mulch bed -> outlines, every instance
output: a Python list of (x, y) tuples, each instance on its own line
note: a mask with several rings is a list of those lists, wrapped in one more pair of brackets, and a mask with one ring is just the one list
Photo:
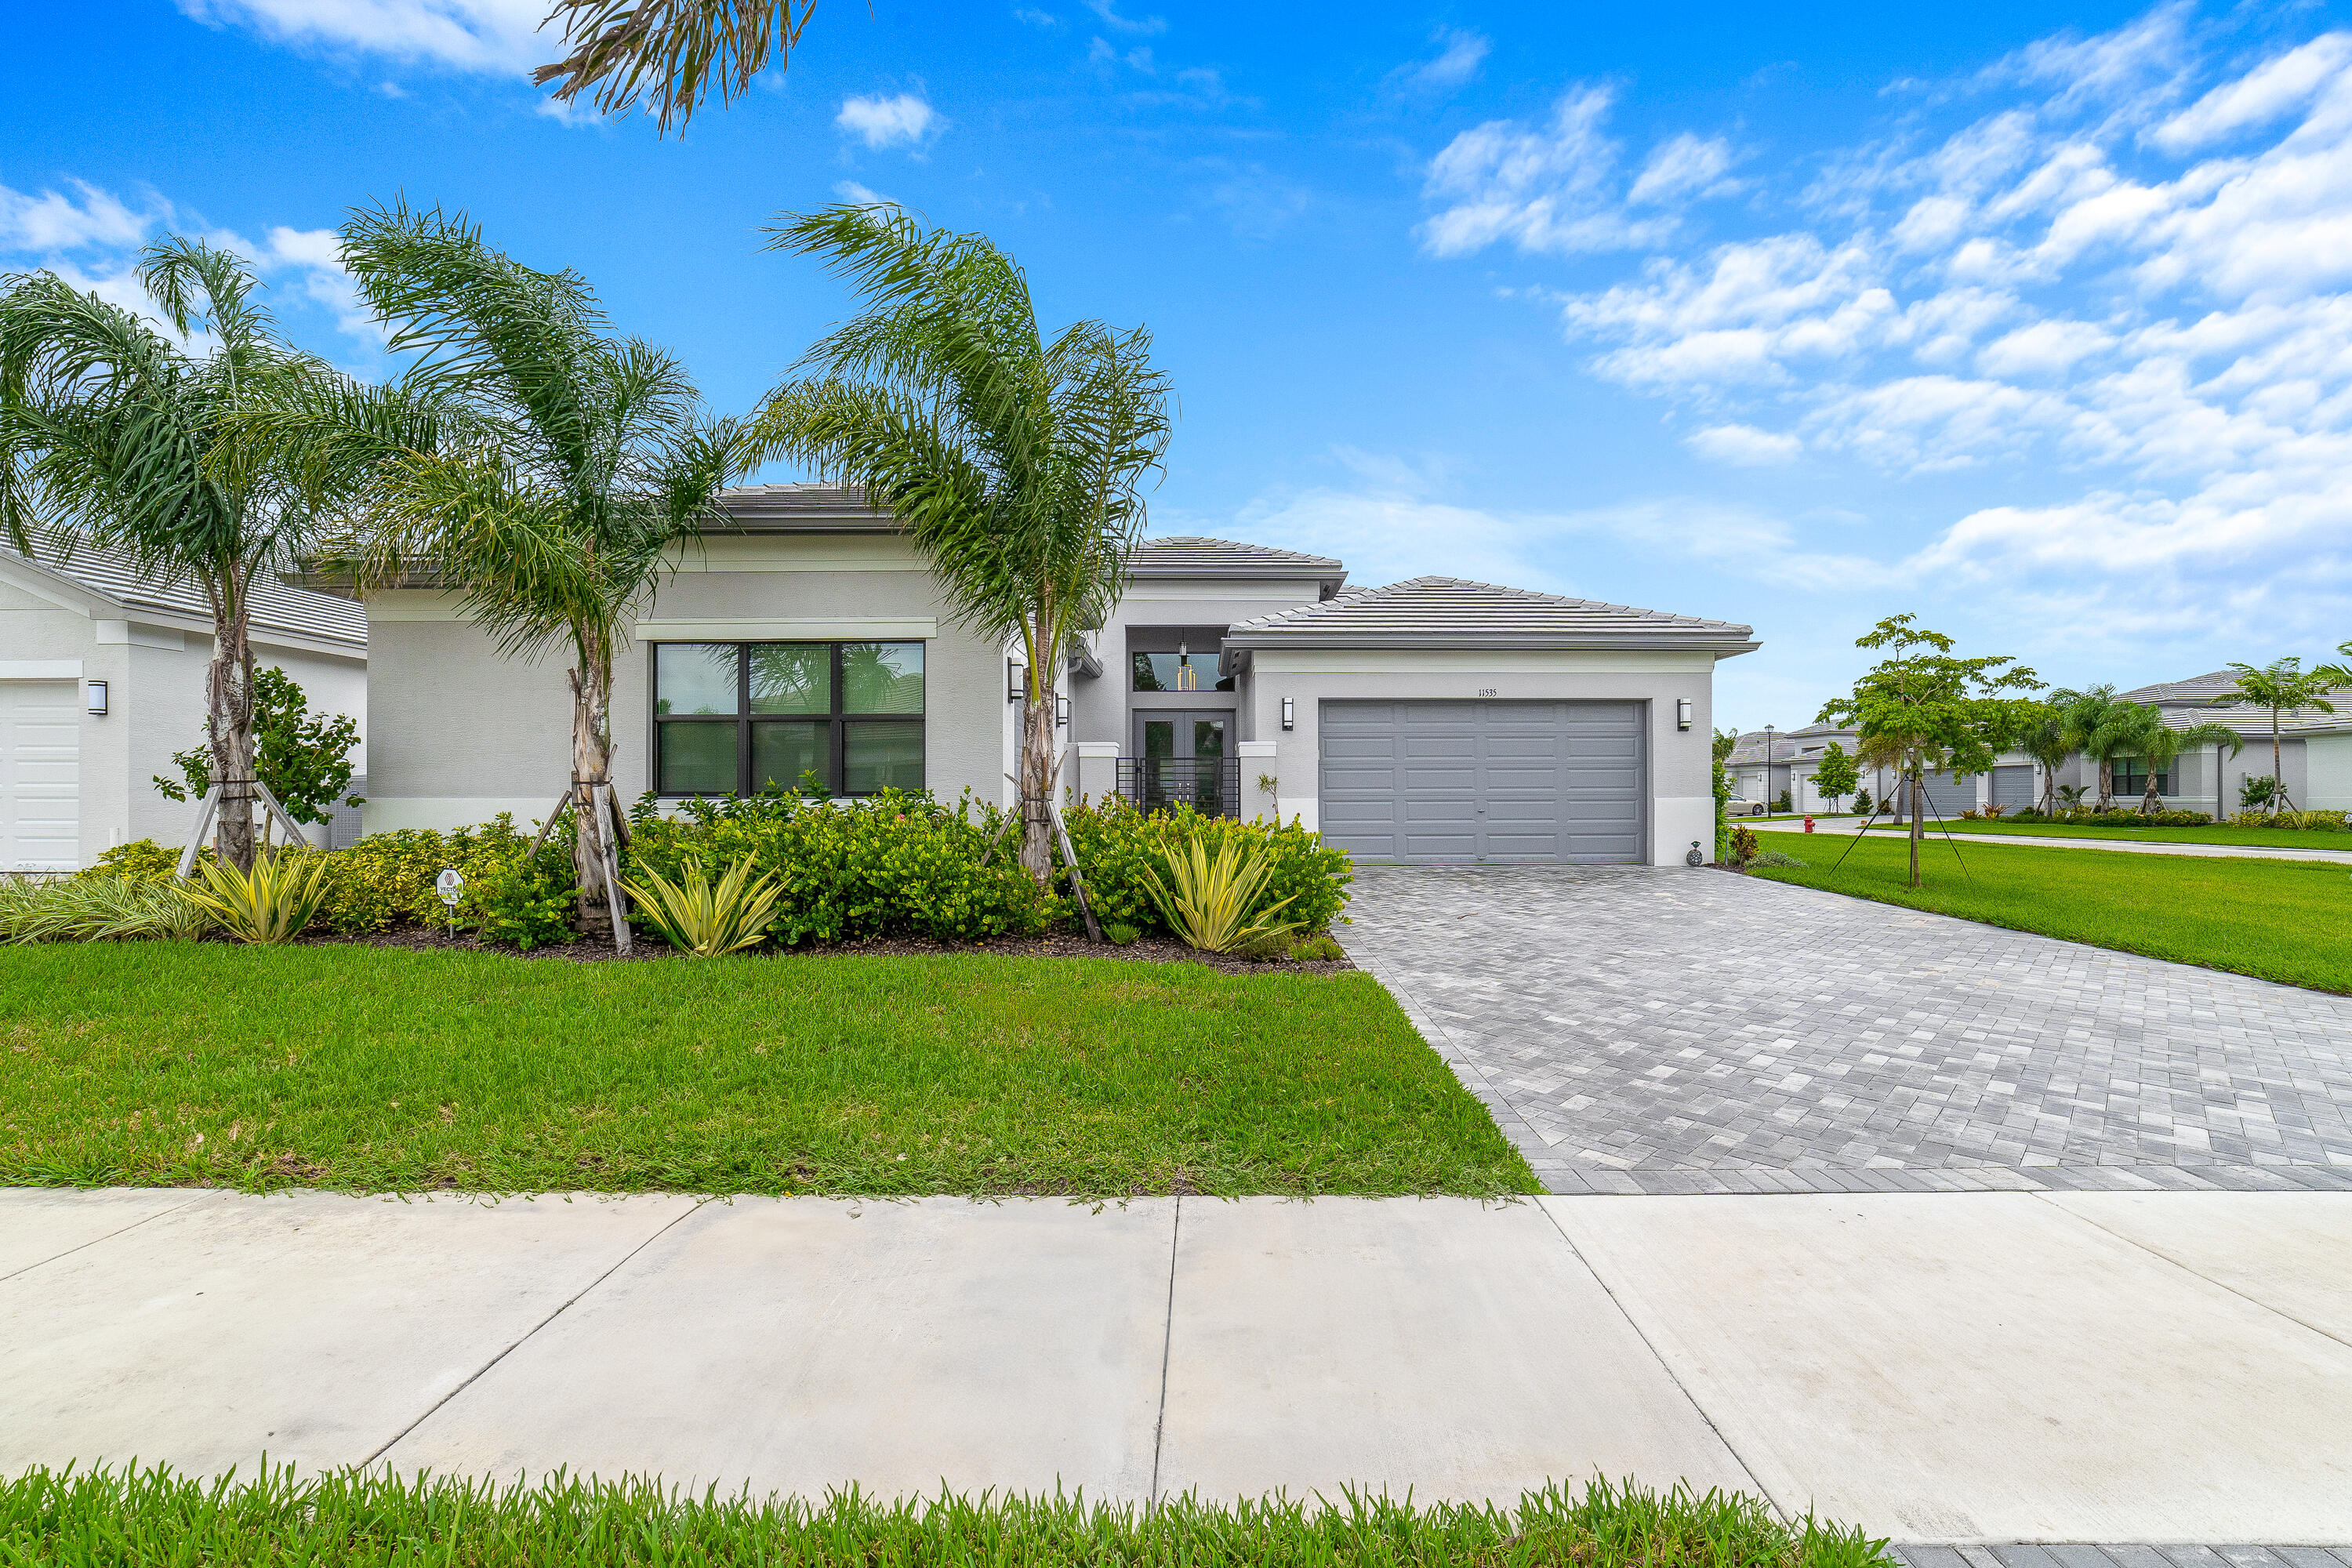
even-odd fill
[[(1057, 933), (1042, 937), (1003, 938), (966, 944), (918, 940), (890, 940), (840, 943), (768, 951), (748, 955), (782, 960), (846, 956), (933, 956), (982, 954), (1125, 960), (1150, 963), (1202, 964), (1224, 973), (1328, 974), (1354, 970), (1349, 960), (1254, 962), (1234, 956), (1202, 952), (1169, 937), (1145, 936), (1126, 946), (1090, 942), (1081, 935)], [(362, 945), (417, 951), (488, 952), (510, 957), (575, 962), (614, 962), (622, 957), (610, 943), (585, 941), (533, 949), (526, 952), (483, 942), (470, 933), (414, 927), (364, 935), (313, 935), (299, 939), (302, 945)], [(668, 960), (681, 957), (664, 942), (641, 936), (635, 940), (630, 961)]]

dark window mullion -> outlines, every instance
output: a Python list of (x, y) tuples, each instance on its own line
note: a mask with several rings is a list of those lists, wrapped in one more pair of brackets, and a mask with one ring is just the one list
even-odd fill
[(829, 783), (832, 793), (836, 795), (846, 795), (845, 724), (843, 716), (845, 710), (845, 645), (836, 641), (829, 647), (831, 675), (831, 708), (828, 725), (829, 759)]
[(751, 711), (750, 644), (739, 644), (737, 647), (739, 667), (738, 730), (739, 797), (747, 797), (753, 793), (753, 752)]

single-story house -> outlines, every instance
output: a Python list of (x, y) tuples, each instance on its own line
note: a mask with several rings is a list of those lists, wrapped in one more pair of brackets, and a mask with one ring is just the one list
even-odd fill
[[(212, 615), (194, 584), (157, 584), (112, 552), (80, 544), (65, 555), (43, 547), (31, 557), (0, 550), (0, 870), (71, 870), (89, 864), (110, 847), (148, 837), (173, 846), (185, 841), (196, 807), (163, 797), (152, 780), (182, 776), (171, 757), (204, 742)], [(365, 726), (367, 644), (365, 613), (351, 601), (271, 581), (255, 585), (249, 632), (257, 665), (279, 667), (302, 687), (312, 710), (348, 714)]]
[[(1440, 577), (1357, 589), (1339, 561), (1243, 542), (1172, 537), (1141, 546), (1117, 610), (1082, 638), (1056, 699), (1066, 791), (1235, 815), (1294, 816), (1362, 858), (1404, 861), (1680, 863), (1694, 841), (1711, 852), (1711, 690), (1715, 663), (1759, 646), (1744, 626)], [(723, 521), (682, 552), (635, 626), (614, 689), (614, 783), (623, 797), (737, 793), (814, 773), (833, 793), (856, 796), (894, 786), (1011, 803), (1022, 700), (1018, 654), (957, 624), (947, 597), (895, 521), (839, 487), (801, 484), (738, 488), (719, 498)], [(369, 592), (370, 830), (542, 817), (568, 786), (570, 710), (562, 653), (509, 661), (447, 592), (422, 584)]]

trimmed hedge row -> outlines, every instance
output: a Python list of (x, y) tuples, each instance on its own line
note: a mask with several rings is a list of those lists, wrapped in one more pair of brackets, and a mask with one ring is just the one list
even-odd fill
[[(675, 880), (691, 861), (715, 874), (744, 858), (782, 888), (768, 926), (768, 941), (785, 947), (897, 938), (969, 942), (1065, 930), (1075, 919), (1067, 868), (1057, 850), (1053, 888), (1041, 890), (1018, 865), (1018, 822), (1003, 808), (965, 799), (950, 808), (925, 794), (887, 793), (863, 800), (826, 800), (773, 792), (752, 797), (687, 801), (670, 816), (650, 795), (635, 804), (624, 874), (644, 866)], [(569, 940), (575, 889), (568, 821), (532, 856), (530, 837), (502, 814), (488, 824), (446, 832), (415, 829), (373, 835), (341, 851), (299, 850), (326, 863), (329, 891), (318, 922), (336, 934), (366, 935), (404, 926), (443, 926), (454, 918), (434, 888), (439, 870), (454, 866), (465, 880), (453, 921), (489, 941), (524, 948)], [(1272, 862), (1264, 902), (1290, 900), (1281, 917), (1323, 931), (1346, 904), (1349, 858), (1299, 826), (1202, 816), (1187, 806), (1148, 815), (1116, 797), (1065, 813), (1080, 870), (1099, 921), (1157, 934), (1170, 931), (1146, 884), (1147, 869), (1164, 875), (1165, 850), (1199, 837), (1213, 849), (1235, 839), (1262, 846)], [(82, 877), (170, 878), (177, 853), (146, 839), (109, 851)]]

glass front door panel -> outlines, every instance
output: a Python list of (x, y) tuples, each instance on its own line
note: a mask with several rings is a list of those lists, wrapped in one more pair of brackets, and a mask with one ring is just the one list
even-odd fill
[(1171, 713), (1138, 718), (1140, 756), (1138, 765), (1140, 799), (1146, 809), (1163, 808), (1180, 803), (1189, 803), (1203, 813), (1221, 816), (1226, 805), (1224, 772), (1230, 714)]

